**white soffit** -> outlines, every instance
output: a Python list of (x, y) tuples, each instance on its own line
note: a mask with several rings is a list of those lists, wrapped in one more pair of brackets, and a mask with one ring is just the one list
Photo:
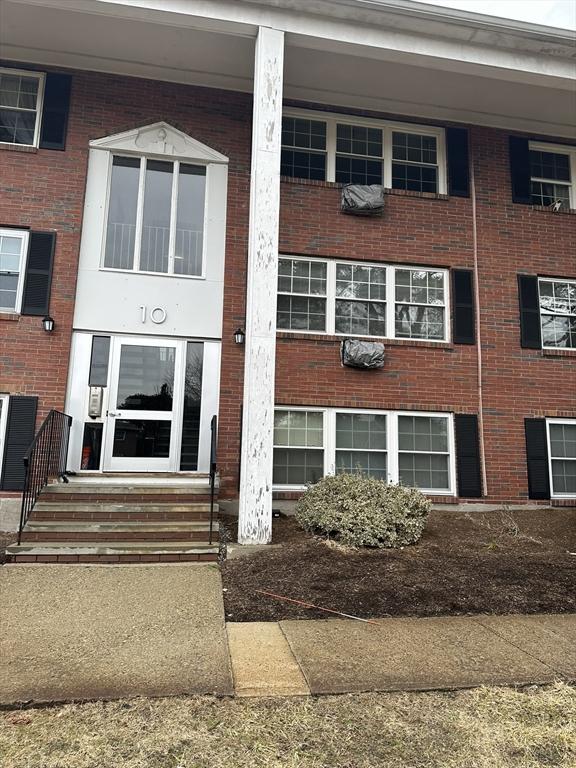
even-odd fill
[(228, 163), (227, 157), (196, 140), (165, 122), (161, 121), (153, 124), (91, 141), (89, 148), (138, 154), (169, 156), (180, 159), (208, 163)]

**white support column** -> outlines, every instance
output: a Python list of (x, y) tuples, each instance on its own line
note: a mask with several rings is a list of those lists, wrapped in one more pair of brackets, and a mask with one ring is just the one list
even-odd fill
[(284, 32), (260, 26), (256, 43), (255, 60), (248, 261), (244, 387), (238, 539), (241, 544), (270, 543), (272, 524), (272, 482), (277, 276), (280, 180), (280, 164), (284, 43)]

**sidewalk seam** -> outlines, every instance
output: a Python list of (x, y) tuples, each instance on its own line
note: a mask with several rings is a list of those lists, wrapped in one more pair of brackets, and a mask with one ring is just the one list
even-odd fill
[(291, 654), (305, 681), (309, 691), (312, 696), (312, 690), (310, 681), (300, 663), (295, 653), (289, 638), (285, 632), (283, 626), (283, 620), (277, 622), (280, 629), (289, 649)]
[(515, 648), (527, 656), (537, 661), (557, 675), (564, 681), (569, 680), (569, 677), (551, 665), (510, 640), (495, 629), (486, 625), (477, 617), (470, 617), (474, 622), (491, 632), (509, 645)]

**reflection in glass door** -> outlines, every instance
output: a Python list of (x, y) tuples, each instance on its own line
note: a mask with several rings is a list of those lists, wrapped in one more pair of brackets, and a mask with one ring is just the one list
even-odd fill
[(183, 360), (186, 345), (181, 342), (136, 338), (117, 338), (113, 339), (111, 363), (109, 406), (106, 421), (104, 468), (109, 470), (146, 471), (176, 471), (181, 437)]

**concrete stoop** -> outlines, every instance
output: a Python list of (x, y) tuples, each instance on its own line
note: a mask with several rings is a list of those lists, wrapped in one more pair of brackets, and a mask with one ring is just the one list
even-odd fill
[[(51, 484), (42, 491), (22, 534), (20, 545), (10, 545), (6, 551), (9, 563), (133, 563), (217, 561), (219, 548), (219, 523), (214, 522), (210, 542), (210, 490), (207, 478), (195, 478), (193, 483), (173, 482), (165, 476), (157, 477), (155, 483), (128, 476), (116, 478), (104, 478), (99, 484), (95, 478), (72, 480), (66, 484)], [(214, 506), (214, 516), (218, 514), (217, 502)]]

